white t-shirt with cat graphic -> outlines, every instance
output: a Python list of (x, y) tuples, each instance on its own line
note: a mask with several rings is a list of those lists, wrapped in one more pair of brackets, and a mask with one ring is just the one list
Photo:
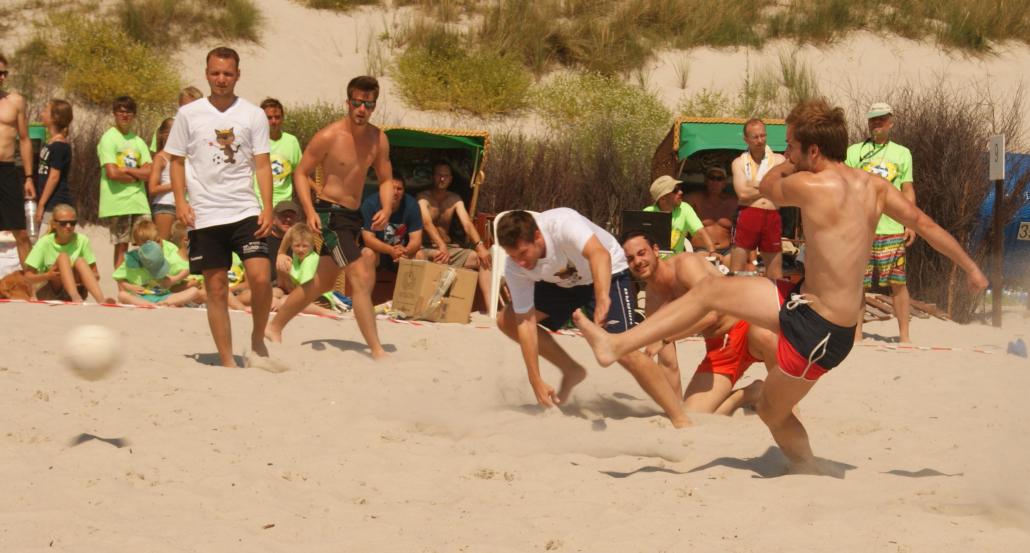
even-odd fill
[(252, 186), (254, 171), (254, 155), (269, 154), (270, 147), (268, 122), (263, 110), (242, 98), (238, 98), (226, 111), (221, 112), (206, 98), (180, 107), (164, 150), (173, 155), (186, 157), (186, 180), (190, 203), (196, 215), (195, 228), (203, 228), (236, 222), (260, 214), (260, 208)]
[(510, 257), (506, 259), (504, 270), (512, 301), (514, 313), (528, 313), (534, 306), (534, 283), (540, 281), (550, 282), (565, 288), (594, 284), (589, 263), (582, 253), (588, 240), (596, 235), (602, 246), (611, 254), (611, 275), (628, 270), (628, 265), (622, 247), (612, 235), (571, 208), (556, 208), (532, 215), (544, 239), (546, 250), (544, 257), (540, 258), (533, 269), (523, 269)]

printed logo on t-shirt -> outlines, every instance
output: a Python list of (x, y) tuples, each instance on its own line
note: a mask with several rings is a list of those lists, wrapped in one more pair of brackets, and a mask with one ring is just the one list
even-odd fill
[(236, 164), (235, 154), (242, 148), (234, 143), (236, 138), (233, 127), (228, 129), (215, 129), (216, 142), (208, 143), (219, 151), (214, 155), (213, 160), (216, 164)]
[(895, 163), (885, 160), (878, 160), (876, 161), (870, 161), (861, 165), (861, 169), (869, 173), (879, 176), (892, 183), (899, 173), (899, 168)]
[(572, 263), (568, 262), (567, 266), (562, 270), (554, 274), (562, 283), (570, 286), (575, 285), (583, 279), (578, 273), (576, 266)]
[(139, 151), (132, 146), (126, 145), (116, 153), (116, 163), (119, 168), (140, 168), (141, 156)]
[(293, 168), (292, 165), (288, 159), (278, 153), (270, 155), (270, 161), (274, 184), (278, 185), (284, 182), (286, 178), (290, 176)]
[(391, 223), (386, 226), (384, 230), (384, 242), (390, 245), (402, 245), (408, 231), (407, 225), (403, 223), (396, 225)]
[(49, 162), (50, 150), (48, 145), (44, 145), (40, 151), (39, 160), (39, 164), (37, 173), (41, 176), (45, 176), (49, 174)]

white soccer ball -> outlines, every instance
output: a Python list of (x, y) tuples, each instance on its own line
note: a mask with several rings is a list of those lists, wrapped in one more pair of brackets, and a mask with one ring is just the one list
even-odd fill
[(115, 367), (119, 362), (121, 357), (116, 335), (106, 327), (97, 325), (83, 325), (75, 328), (68, 334), (65, 343), (64, 357), (72, 371), (78, 376), (86, 380), (93, 381), (106, 377)]

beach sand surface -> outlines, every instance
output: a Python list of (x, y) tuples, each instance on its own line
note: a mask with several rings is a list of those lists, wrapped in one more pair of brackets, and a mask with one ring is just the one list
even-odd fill
[[(287, 373), (218, 368), (203, 309), (141, 309), (0, 303), (6, 325), (4, 354), (0, 357), (0, 470), (5, 482), (0, 509), (0, 551), (269, 551), (587, 551), (752, 551), (1030, 551), (1030, 438), (1023, 427), (1029, 418), (1030, 360), (1005, 354), (1006, 343), (1030, 328), (1021, 312), (1010, 315), (1003, 328), (916, 320), (911, 331), (918, 344), (952, 350), (893, 350), (872, 337), (816, 386), (800, 407), (815, 451), (829, 477), (785, 475), (786, 462), (756, 415), (739, 412), (733, 417), (695, 416), (695, 427), (676, 430), (624, 369), (597, 367), (580, 336), (558, 336), (557, 340), (588, 368), (589, 376), (561, 411), (536, 407), (518, 349), (478, 314), (470, 326), (378, 322), (390, 359), (380, 364), (369, 359), (353, 319), (297, 318), (274, 353), (292, 365)], [(71, 328), (86, 323), (100, 323), (117, 332), (124, 361), (108, 378), (94, 383), (79, 379), (62, 364), (62, 342)], [(703, 353), (703, 342), (688, 339), (677, 346), (687, 379)], [(249, 316), (237, 312), (231, 316), (237, 354), (248, 341)], [(893, 336), (897, 327), (892, 321), (867, 325), (868, 335)], [(558, 384), (557, 370), (544, 366), (546, 380)], [(759, 364), (742, 381), (764, 376)], [(123, 448), (92, 437), (124, 440)]]

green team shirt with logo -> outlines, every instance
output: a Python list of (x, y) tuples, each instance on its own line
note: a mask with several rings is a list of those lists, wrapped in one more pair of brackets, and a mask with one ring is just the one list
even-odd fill
[[(848, 148), (845, 164), (851, 167), (860, 169), (888, 180), (894, 187), (900, 191), (903, 183), (913, 182), (912, 156), (910, 150), (905, 147), (890, 141), (884, 145), (879, 145), (868, 140), (861, 143), (855, 144)], [(876, 229), (876, 235), (900, 234), (904, 232), (904, 226), (887, 215), (882, 215)]]
[[(297, 138), (289, 133), (283, 132), (279, 140), (270, 140), (270, 162), (273, 180), (273, 207), (282, 201), (293, 200), (293, 172), (301, 158), (302, 152)], [(260, 205), (264, 207), (255, 176), (254, 183), (254, 189)]]
[(97, 146), (97, 152), (101, 170), (99, 204), (99, 218), (138, 214), (150, 214), (150, 209), (146, 189), (146, 182), (136, 181), (129, 183), (120, 182), (108, 179), (105, 168), (106, 164), (114, 164), (120, 169), (141, 167), (153, 161), (147, 145), (140, 137), (133, 133), (122, 134), (115, 126), (103, 134)]

